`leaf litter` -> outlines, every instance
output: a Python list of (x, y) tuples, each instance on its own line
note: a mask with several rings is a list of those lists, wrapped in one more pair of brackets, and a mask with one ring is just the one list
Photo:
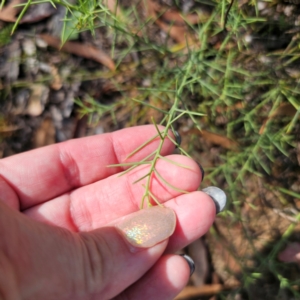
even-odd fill
[(104, 52), (97, 48), (93, 46), (83, 44), (76, 42), (68, 41), (64, 43), (62, 43), (60, 39), (46, 34), (42, 34), (38, 35), (38, 37), (44, 40), (48, 45), (57, 49), (58, 50), (77, 55), (78, 56), (93, 60), (102, 64), (109, 68), (112, 71), (116, 70), (115, 69), (115, 64), (111, 58)]

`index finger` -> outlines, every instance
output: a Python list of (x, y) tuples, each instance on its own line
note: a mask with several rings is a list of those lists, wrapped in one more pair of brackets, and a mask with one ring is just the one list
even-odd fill
[[(108, 168), (107, 165), (122, 163), (130, 153), (149, 139), (158, 133), (153, 125), (146, 125), (124, 129), (110, 133), (73, 140), (45, 147), (13, 156), (0, 160), (0, 175), (7, 183), (4, 188), (12, 188), (19, 199), (21, 210), (44, 202), (76, 188), (95, 182), (121, 171), (123, 169), (119, 167)], [(154, 151), (158, 146), (160, 142), (160, 137), (156, 138), (132, 156), (125, 161), (128, 162), (139, 161)], [(162, 155), (170, 154), (174, 149), (174, 144), (168, 139), (166, 139), (161, 152)]]

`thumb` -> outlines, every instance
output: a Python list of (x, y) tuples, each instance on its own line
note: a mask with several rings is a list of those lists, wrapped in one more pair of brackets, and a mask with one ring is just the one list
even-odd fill
[(78, 233), (73, 233), (65, 229), (48, 225), (34, 221), (21, 213), (10, 208), (0, 201), (0, 266), (7, 266), (3, 273), (9, 272), (9, 276), (0, 277), (0, 293), (7, 294), (18, 291), (19, 297), (12, 295), (10, 299), (92, 299), (110, 299), (117, 295), (144, 275), (155, 263), (165, 250), (167, 243), (166, 239), (173, 233), (175, 225), (175, 214), (171, 209), (158, 207), (142, 210), (122, 218), (113, 224), (90, 232)]
[[(81, 233), (80, 236), (84, 242), (85, 248), (89, 253), (85, 256), (89, 258), (91, 265), (87, 273), (93, 272), (91, 277), (101, 299), (108, 299), (113, 298), (135, 282), (140, 278), (150, 269), (163, 253), (167, 245), (166, 239), (174, 232), (176, 223), (176, 217), (174, 211), (168, 208), (155, 206), (150, 208), (141, 210), (121, 218), (109, 226), (98, 229), (88, 233)], [(101, 288), (98, 284), (101, 283)]]

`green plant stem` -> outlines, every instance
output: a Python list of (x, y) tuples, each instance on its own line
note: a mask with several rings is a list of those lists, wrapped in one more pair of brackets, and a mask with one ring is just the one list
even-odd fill
[(179, 103), (180, 97), (184, 88), (192, 67), (192, 61), (190, 60), (187, 65), (185, 73), (178, 89), (176, 93), (174, 102), (167, 116), (167, 122), (163, 131), (159, 133), (159, 135), (161, 139), (158, 147), (150, 166), (150, 169), (145, 188), (145, 193), (142, 199), (140, 208), (142, 209), (144, 206), (145, 199), (147, 199), (147, 206), (150, 207), (151, 205), (151, 196), (150, 192), (151, 188), (151, 184), (155, 171), (155, 167), (158, 159), (160, 158), (163, 145), (168, 135), (168, 131), (172, 129), (172, 125), (173, 121), (176, 117), (176, 113), (178, 110)]

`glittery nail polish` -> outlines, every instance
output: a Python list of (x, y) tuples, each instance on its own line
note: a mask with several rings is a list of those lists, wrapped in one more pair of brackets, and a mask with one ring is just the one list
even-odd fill
[(166, 239), (173, 234), (176, 224), (176, 217), (175, 213), (172, 209), (158, 206), (154, 206), (152, 207), (143, 209), (139, 211), (133, 213), (122, 218), (119, 223), (115, 225), (118, 230), (121, 234), (132, 246), (142, 248), (148, 248), (153, 246), (161, 242)]

